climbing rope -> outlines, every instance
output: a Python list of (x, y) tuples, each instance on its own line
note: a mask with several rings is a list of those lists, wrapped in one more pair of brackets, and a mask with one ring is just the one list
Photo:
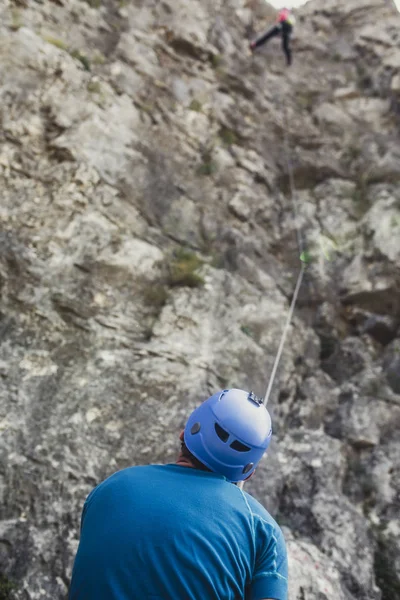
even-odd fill
[[(294, 177), (292, 162), (290, 156), (290, 150), (288, 138), (289, 124), (287, 105), (283, 102), (284, 108), (284, 122), (282, 128), (283, 132), (285, 160), (289, 178), (289, 183), (291, 202), (295, 223), (297, 242), (301, 267), (297, 279), (292, 299), (282, 333), (268, 385), (263, 402), (265, 406), (268, 404), (286, 340), (289, 331), (297, 301), (307, 264), (307, 253), (305, 250), (305, 245), (299, 224), (299, 213), (297, 203), (297, 194)], [(241, 490), (244, 486), (244, 480), (237, 484)]]
[(285, 160), (288, 173), (291, 203), (294, 217), (298, 249), (301, 263), (301, 267), (297, 279), (293, 296), (282, 334), (264, 399), (264, 406), (268, 403), (284, 347), (293, 316), (304, 275), (306, 266), (305, 246), (299, 223), (299, 213), (297, 203), (297, 194), (294, 177), (293, 168), (290, 156), (290, 150), (288, 138), (289, 124), (288, 110), (286, 102), (283, 102), (284, 110), (284, 122), (282, 128), (283, 132)]
[(301, 267), (297, 280), (295, 289), (290, 307), (288, 313), (278, 349), (269, 381), (266, 393), (263, 401), (264, 405), (267, 405), (272, 389), (279, 364), (293, 316), (296, 305), (299, 292), (302, 282), (306, 266), (306, 265), (303, 261)]
[(297, 195), (294, 178), (292, 163), (290, 159), (290, 152), (288, 138), (289, 123), (288, 108), (286, 103), (284, 103), (284, 120), (283, 127), (284, 151), (286, 164), (289, 177), (289, 182), (291, 202), (295, 221), (296, 234), (298, 246), (299, 254), (301, 256), (305, 249), (304, 241), (302, 235), (300, 228), (298, 225), (299, 219), (299, 213), (297, 203)]

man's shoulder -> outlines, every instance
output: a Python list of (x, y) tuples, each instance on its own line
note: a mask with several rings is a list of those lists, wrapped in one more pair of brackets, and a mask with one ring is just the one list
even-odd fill
[(97, 487), (105, 487), (112, 486), (136, 479), (144, 479), (151, 476), (155, 469), (161, 465), (135, 465), (118, 470), (110, 475), (100, 483)]
[(251, 513), (252, 513), (253, 517), (258, 518), (266, 524), (270, 525), (275, 528), (279, 528), (279, 526), (275, 520), (264, 506), (250, 494), (244, 491), (245, 497)]
[(156, 472), (162, 472), (164, 465), (154, 464), (147, 465), (133, 465), (117, 471), (112, 475), (108, 479), (116, 478), (115, 479), (121, 478), (122, 479), (140, 478), (144, 478), (150, 476)]

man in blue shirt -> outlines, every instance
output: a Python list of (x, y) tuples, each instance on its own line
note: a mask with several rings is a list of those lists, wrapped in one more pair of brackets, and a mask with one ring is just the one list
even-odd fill
[(97, 486), (89, 495), (84, 505), (81, 523), (81, 537), (73, 569), (69, 600), (237, 600), (245, 598), (251, 600), (287, 600), (287, 559), (285, 543), (280, 528), (265, 509), (250, 495), (234, 485), (252, 476), (259, 461), (269, 445), (272, 433), (270, 416), (264, 405), (254, 394), (232, 388), (216, 393), (200, 405), (191, 415), (181, 435), (181, 450), (176, 464), (129, 467), (116, 473)]

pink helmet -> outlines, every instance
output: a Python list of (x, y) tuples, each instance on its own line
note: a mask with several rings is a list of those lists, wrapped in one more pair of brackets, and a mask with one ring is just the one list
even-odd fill
[(291, 10), (285, 7), (279, 11), (278, 17), (278, 21), (281, 22), (285, 21), (289, 18)]

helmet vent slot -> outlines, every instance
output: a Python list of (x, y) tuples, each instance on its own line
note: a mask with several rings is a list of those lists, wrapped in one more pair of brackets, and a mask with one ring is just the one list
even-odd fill
[(253, 467), (254, 465), (255, 464), (251, 462), (249, 463), (244, 467), (242, 472), (244, 473), (242, 474), (247, 474)]
[(229, 437), (229, 433), (225, 430), (217, 423), (215, 423), (215, 430), (219, 438), (225, 443), (226, 443)]
[(200, 423), (197, 422), (193, 424), (190, 431), (192, 435), (194, 435), (198, 433), (200, 431), (201, 427)]
[(239, 452), (246, 452), (250, 451), (250, 447), (247, 446), (236, 440), (234, 440), (230, 445), (231, 448)]

